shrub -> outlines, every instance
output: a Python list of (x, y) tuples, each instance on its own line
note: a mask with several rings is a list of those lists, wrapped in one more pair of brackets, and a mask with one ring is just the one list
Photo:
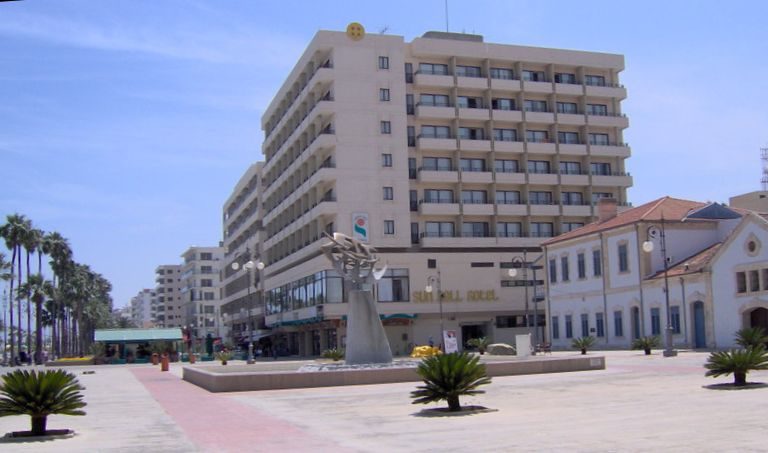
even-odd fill
[(651, 349), (660, 347), (660, 341), (658, 336), (646, 336), (634, 340), (632, 344), (632, 349), (640, 349), (644, 350), (646, 356), (651, 354)]
[(588, 349), (592, 347), (596, 342), (596, 338), (591, 336), (585, 336), (587, 337), (575, 338), (572, 341), (572, 347), (576, 349), (580, 349), (582, 356), (586, 354)]
[(232, 359), (233, 355), (232, 353), (228, 351), (223, 350), (219, 352), (215, 353), (216, 359), (220, 361), (222, 365), (226, 365), (228, 361)]
[(481, 390), (476, 390), (479, 386), (491, 383), (491, 378), (487, 377), (485, 365), (479, 363), (479, 357), (463, 353), (456, 353), (437, 355), (425, 358), (418, 366), (417, 371), (425, 385), (417, 387), (415, 391), (411, 392), (411, 397), (415, 399), (411, 404), (424, 404), (446, 400), (448, 404), (449, 411), (461, 411), (459, 396), (486, 393)]
[(472, 347), (477, 347), (479, 354), (484, 354), (485, 351), (490, 342), (486, 337), (481, 337), (479, 338), (475, 338), (468, 340), (467, 344)]
[(323, 351), (321, 355), (322, 358), (331, 359), (334, 361), (339, 361), (345, 357), (345, 350), (337, 348), (332, 348)]
[(745, 348), (764, 347), (768, 342), (768, 336), (763, 328), (759, 327), (753, 327), (751, 328), (745, 328), (741, 329), (736, 332), (736, 343)]
[(86, 406), (80, 391), (84, 389), (78, 382), (75, 376), (62, 370), (49, 370), (40, 372), (23, 370), (17, 370), (2, 377), (2, 386), (0, 386), (0, 416), (27, 415), (31, 416), (31, 435), (42, 435), (46, 434), (47, 418), (51, 414), (74, 415), (72, 416), (85, 415), (84, 411), (80, 409)]
[(724, 375), (734, 374), (734, 386), (742, 386), (746, 385), (746, 375), (751, 370), (768, 370), (768, 354), (763, 346), (758, 347), (739, 350), (721, 351), (711, 353), (704, 366), (708, 370), (704, 376), (718, 377)]

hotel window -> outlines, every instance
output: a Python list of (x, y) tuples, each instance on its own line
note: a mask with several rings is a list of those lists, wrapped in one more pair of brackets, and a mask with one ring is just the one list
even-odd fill
[(383, 276), (377, 283), (377, 298), (379, 302), (405, 302), (409, 301), (409, 276), (408, 269), (388, 269)]
[(572, 338), (573, 336), (572, 320), (572, 316), (570, 315), (565, 315), (565, 337), (568, 339)]
[(651, 311), (651, 325), (652, 335), (660, 335), (661, 331), (660, 310), (659, 308), (651, 308), (650, 313)]
[(515, 110), (515, 102), (513, 99), (499, 98), (493, 98), (492, 101), (492, 109), (497, 110), (503, 110), (508, 111)]
[(619, 272), (625, 272), (629, 271), (628, 253), (628, 249), (627, 244), (618, 244), (618, 258)]
[(680, 306), (671, 306), (670, 309), (670, 322), (672, 329), (673, 334), (681, 334), (680, 311)]
[(528, 112), (547, 112), (547, 102), (538, 100), (524, 100), (524, 110)]
[(517, 131), (513, 129), (502, 129), (495, 128), (493, 131), (493, 136), (494, 140), (499, 141), (517, 141)]
[(387, 186), (383, 187), (383, 200), (393, 200), (393, 187), (390, 187)]
[(393, 220), (385, 220), (384, 223), (384, 234), (391, 235), (395, 234), (395, 225)]
[(454, 224), (451, 222), (425, 222), (425, 235), (428, 237), (455, 237), (454, 228)]
[(465, 140), (484, 140), (484, 130), (481, 128), (459, 127), (458, 132), (460, 139)]
[(421, 136), (425, 138), (450, 138), (450, 128), (447, 126), (434, 126), (422, 125), (421, 128)]
[(379, 69), (389, 69), (389, 58), (386, 56), (379, 56), (378, 59), (378, 65)]
[(555, 76), (555, 83), (572, 84), (576, 84), (576, 78), (575, 74), (571, 73), (556, 73)]
[(539, 143), (549, 143), (548, 135), (548, 131), (530, 130), (526, 130), (526, 138), (528, 142)]
[(614, 311), (614, 336), (618, 337), (622, 337), (623, 335), (623, 325), (622, 312), (620, 311)]
[(494, 162), (494, 167), (496, 172), (505, 173), (516, 173), (519, 171), (518, 162), (517, 160), (509, 160), (495, 159)]
[(567, 256), (563, 256), (562, 258), (561, 256), (561, 266), (562, 282), (566, 282), (570, 280), (569, 275), (569, 261)]
[(557, 281), (557, 271), (556, 260), (553, 258), (549, 260), (549, 279), (550, 283), (556, 283)]
[(759, 270), (750, 270), (749, 273), (749, 283), (750, 291), (752, 292), (756, 292), (760, 290), (759, 274)]
[(527, 163), (527, 168), (529, 173), (534, 173), (543, 174), (550, 173), (550, 162), (546, 161), (529, 160)]
[(466, 158), (462, 158), (460, 161), (460, 167), (461, 171), (466, 172), (485, 172), (485, 159)]
[(490, 74), (491, 78), (495, 79), (510, 80), (514, 79), (514, 75), (513, 70), (504, 68), (490, 68)]
[(451, 158), (424, 157), (422, 162), (423, 166), (422, 169), (429, 171), (453, 171), (452, 162)]
[(382, 166), (385, 167), (393, 167), (392, 154), (389, 154), (385, 153), (386, 154), (382, 154)]
[(559, 165), (560, 173), (563, 174), (568, 174), (577, 175), (581, 174), (581, 163), (579, 162), (565, 161), (561, 161)]
[(602, 198), (613, 198), (613, 193), (599, 192), (593, 192), (592, 197), (592, 203), (596, 203)]
[(562, 192), (561, 196), (562, 200), (562, 204), (567, 205), (583, 205), (583, 194), (579, 192)]
[(589, 165), (592, 175), (598, 175), (611, 176), (611, 163), (606, 163), (594, 162)]
[(563, 114), (578, 114), (577, 104), (568, 102), (557, 102), (557, 112)]
[(744, 272), (737, 272), (736, 275), (736, 279), (737, 293), (745, 293), (747, 292), (747, 288), (746, 273)]
[(204, 287), (212, 287), (213, 285), (213, 280), (209, 279), (202, 279), (201, 282), (201, 286)]
[(433, 94), (420, 94), (420, 105), (431, 106), (446, 107), (450, 105), (449, 98), (447, 95)]
[(602, 275), (602, 263), (601, 259), (602, 257), (600, 248), (592, 251), (593, 271), (593, 275), (596, 277)]
[(561, 233), (566, 233), (575, 230), (584, 226), (584, 222), (563, 222), (562, 225), (562, 229)]
[(597, 104), (587, 104), (587, 111), (588, 115), (603, 116), (607, 116), (607, 105)]
[(553, 233), (554, 229), (553, 227), (553, 223), (549, 222), (531, 222), (531, 237), (553, 237)]
[(603, 337), (605, 336), (604, 327), (604, 316), (602, 312), (599, 312), (595, 314), (596, 322), (596, 336), (599, 337)]
[(498, 222), (496, 226), (497, 226), (497, 237), (522, 237), (522, 224), (519, 222)]
[(483, 190), (461, 190), (461, 197), (462, 203), (469, 204), (487, 204), (487, 192)]
[(457, 96), (456, 103), (459, 108), (465, 108), (478, 109), (483, 108), (483, 99), (480, 97)]
[(469, 66), (457, 65), (455, 69), (457, 76), (464, 77), (474, 77), (478, 78), (482, 76), (480, 67), (473, 66)]
[(425, 203), (454, 203), (453, 192), (452, 190), (442, 189), (424, 189)]
[(588, 133), (589, 141), (589, 145), (609, 146), (609, 138), (608, 134), (596, 133)]
[(497, 190), (495, 195), (495, 199), (497, 204), (520, 204), (520, 191), (507, 191)]
[(391, 134), (391, 122), (389, 121), (381, 121), (380, 124), (380, 130), (381, 134)]
[(529, 203), (537, 205), (549, 205), (553, 204), (552, 192), (544, 191), (529, 191)]
[(380, 88), (379, 95), (379, 100), (382, 101), (390, 101), (390, 90), (386, 88)]
[(578, 253), (577, 256), (577, 266), (578, 278), (581, 279), (585, 279), (586, 277), (586, 270), (585, 257), (584, 253)]
[(579, 136), (579, 132), (558, 132), (558, 142), (561, 144), (580, 144)]
[(604, 76), (594, 75), (586, 75), (585, 77), (585, 81), (586, 85), (595, 86), (605, 86), (605, 78)]
[(538, 71), (522, 70), (522, 77), (524, 81), (535, 81), (542, 82), (546, 81), (545, 74), (543, 71)]
[(589, 323), (588, 314), (581, 314), (581, 337), (585, 337), (589, 336)]
[(462, 222), (462, 237), (489, 237), (489, 226), (487, 222)]
[(419, 73), (435, 75), (448, 75), (448, 66), (444, 64), (420, 63), (419, 66)]
[(551, 317), (552, 329), (552, 339), (559, 339), (559, 320), (558, 316), (553, 316)]
[(415, 130), (414, 126), (407, 126), (407, 146), (411, 147), (416, 146)]

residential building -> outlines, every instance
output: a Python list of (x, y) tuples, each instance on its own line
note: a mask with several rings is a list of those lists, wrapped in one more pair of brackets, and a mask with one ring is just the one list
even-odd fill
[(765, 190), (761, 191), (755, 191), (732, 197), (729, 200), (729, 207), (751, 210), (761, 213), (768, 213), (768, 191)]
[(208, 336), (216, 338), (226, 335), (221, 324), (220, 272), (224, 250), (222, 246), (206, 247), (192, 246), (181, 255), (184, 263), (181, 267), (180, 280), (181, 307), (183, 323), (187, 328), (191, 338), (201, 339)]
[(156, 297), (155, 290), (149, 289), (142, 289), (138, 294), (131, 299), (130, 307), (130, 318), (133, 324), (137, 327), (146, 328), (154, 326), (156, 321), (156, 313), (153, 312), (153, 301)]
[(611, 200), (600, 200), (601, 215), (598, 221), (546, 241), (544, 245), (547, 274), (547, 318), (552, 346), (569, 349), (571, 338), (589, 336), (598, 338), (598, 347), (628, 348), (634, 339), (644, 336), (665, 336), (665, 330), (671, 325), (673, 346), (689, 348), (734, 348), (734, 333), (740, 328), (757, 326), (768, 328), (768, 253), (762, 247), (768, 245), (768, 223), (765, 218), (751, 211), (729, 208), (722, 205), (664, 197), (618, 214)]
[(182, 301), (180, 291), (181, 278), (180, 280), (181, 265), (173, 264), (159, 265), (155, 270), (156, 280), (156, 286), (155, 291), (156, 295), (155, 304), (155, 322), (157, 327), (180, 327), (184, 326), (185, 317), (182, 314)]
[[(620, 107), (627, 90), (618, 82), (625, 60), (619, 55), (485, 43), (480, 35), (431, 32), (406, 44), (401, 36), (350, 34), (320, 30), (316, 35), (262, 116), (264, 164), (250, 176), (244, 176), (225, 206), (226, 269), (247, 250), (267, 265), (259, 274), (266, 325), (274, 330), (271, 340), (283, 353), (315, 355), (325, 348), (345, 345), (346, 287), (320, 251), (324, 233), (342, 232), (374, 245), (388, 271), (375, 287), (379, 307), (394, 354), (408, 353), (413, 345), (440, 341), (441, 312), (437, 297), (424, 291), (429, 278), (439, 276), (445, 329), (455, 330), (462, 346), (470, 338), (482, 336), (514, 344), (514, 334), (528, 332), (533, 313), (525, 296), (541, 275), (509, 278), (508, 269), (525, 260), (527, 269), (538, 259), (542, 240), (583, 226), (595, 217), (594, 201), (608, 196), (627, 206), (626, 189), (633, 183), (624, 166), (630, 151), (622, 137), (628, 122)], [(256, 218), (236, 213), (244, 200), (251, 200)], [(251, 192), (247, 184), (260, 179)]]

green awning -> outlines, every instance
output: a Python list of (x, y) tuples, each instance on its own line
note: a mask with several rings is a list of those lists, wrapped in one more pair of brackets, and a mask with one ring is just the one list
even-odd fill
[(182, 332), (180, 328), (151, 328), (149, 329), (104, 329), (95, 331), (94, 341), (99, 342), (136, 342), (159, 341), (177, 341), (182, 340)]

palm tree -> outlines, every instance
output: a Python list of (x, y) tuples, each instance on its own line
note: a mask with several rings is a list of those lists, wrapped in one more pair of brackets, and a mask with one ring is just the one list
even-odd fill
[[(10, 346), (11, 360), (12, 364), (15, 357), (15, 348), (16, 344), (13, 336), (14, 322), (13, 304), (14, 298), (14, 289), (13, 272), (18, 257), (18, 272), (15, 273), (18, 279), (18, 286), (20, 286), (22, 277), (21, 266), (21, 255), (20, 251), (25, 233), (31, 226), (31, 222), (24, 216), (20, 214), (7, 215), (7, 222), (0, 227), (0, 236), (4, 239), (6, 246), (12, 253), (11, 266), (12, 276), (10, 282), (10, 287), (9, 322), (11, 330)], [(21, 328), (18, 329), (18, 346), (21, 347), (22, 339)], [(20, 304), (17, 306), (18, 320), (20, 326), (21, 324), (21, 309)]]
[(411, 392), (411, 397), (415, 399), (412, 404), (424, 404), (446, 400), (450, 411), (461, 411), (459, 396), (481, 394), (485, 391), (475, 389), (481, 385), (489, 384), (491, 380), (486, 374), (485, 365), (479, 363), (479, 356), (472, 356), (465, 352), (430, 356), (424, 359), (417, 369), (418, 374), (424, 381), (425, 385), (417, 387), (416, 391)]
[(575, 338), (572, 341), (572, 346), (576, 349), (580, 349), (582, 355), (586, 355), (588, 349), (592, 347), (596, 342), (596, 338), (591, 336), (585, 336), (587, 337)]
[(757, 347), (738, 350), (712, 352), (704, 366), (708, 370), (704, 376), (717, 377), (723, 375), (734, 374), (734, 386), (746, 386), (746, 374), (752, 370), (768, 370), (768, 354), (763, 346), (761, 345)]
[[(26, 253), (26, 280), (28, 284), (31, 276), (30, 255), (34, 253), (38, 249), (42, 235), (42, 231), (33, 227), (31, 221), (23, 239), (22, 245)], [(31, 352), (32, 350), (32, 324), (31, 301), (31, 294), (29, 291), (25, 293), (26, 297), (27, 332), (27, 350)]]
[(53, 292), (52, 282), (43, 279), (42, 275), (32, 275), (28, 279), (26, 284), (20, 288), (20, 291), (30, 296), (31, 300), (35, 303), (36, 319), (35, 351), (34, 358), (36, 364), (42, 364), (43, 340), (43, 324), (42, 320), (43, 310), (43, 303), (46, 297)]
[(60, 299), (60, 292), (56, 290), (57, 286), (57, 281), (60, 282), (73, 266), (72, 259), (72, 251), (66, 239), (57, 232), (49, 232), (45, 237), (43, 242), (44, 252), (51, 258), (50, 265), (54, 273), (53, 280), (54, 293), (52, 315), (52, 333), (53, 353), (56, 358), (61, 354), (61, 330), (58, 326), (61, 320), (63, 328), (63, 303)]
[[(11, 267), (11, 263), (6, 260), (6, 255), (0, 251), (0, 281), (12, 281), (12, 274), (10, 271)], [(7, 357), (5, 353), (6, 349), (5, 341), (7, 341), (7, 335), (4, 335), (3, 354), (4, 362)], [(3, 312), (3, 331), (6, 332), (8, 327), (5, 320), (5, 312)], [(7, 297), (6, 293), (3, 295)]]
[(763, 328), (759, 327), (752, 327), (750, 328), (745, 328), (741, 329), (736, 332), (736, 343), (747, 349), (768, 345), (768, 336)]
[(85, 415), (85, 411), (81, 410), (86, 404), (80, 391), (84, 389), (78, 382), (74, 375), (62, 370), (49, 370), (40, 372), (23, 370), (18, 370), (2, 376), (3, 383), (0, 387), (0, 417), (16, 415), (29, 415), (31, 419), (31, 434), (35, 436), (46, 435), (47, 419), (49, 415), (56, 414), (80, 416)]

